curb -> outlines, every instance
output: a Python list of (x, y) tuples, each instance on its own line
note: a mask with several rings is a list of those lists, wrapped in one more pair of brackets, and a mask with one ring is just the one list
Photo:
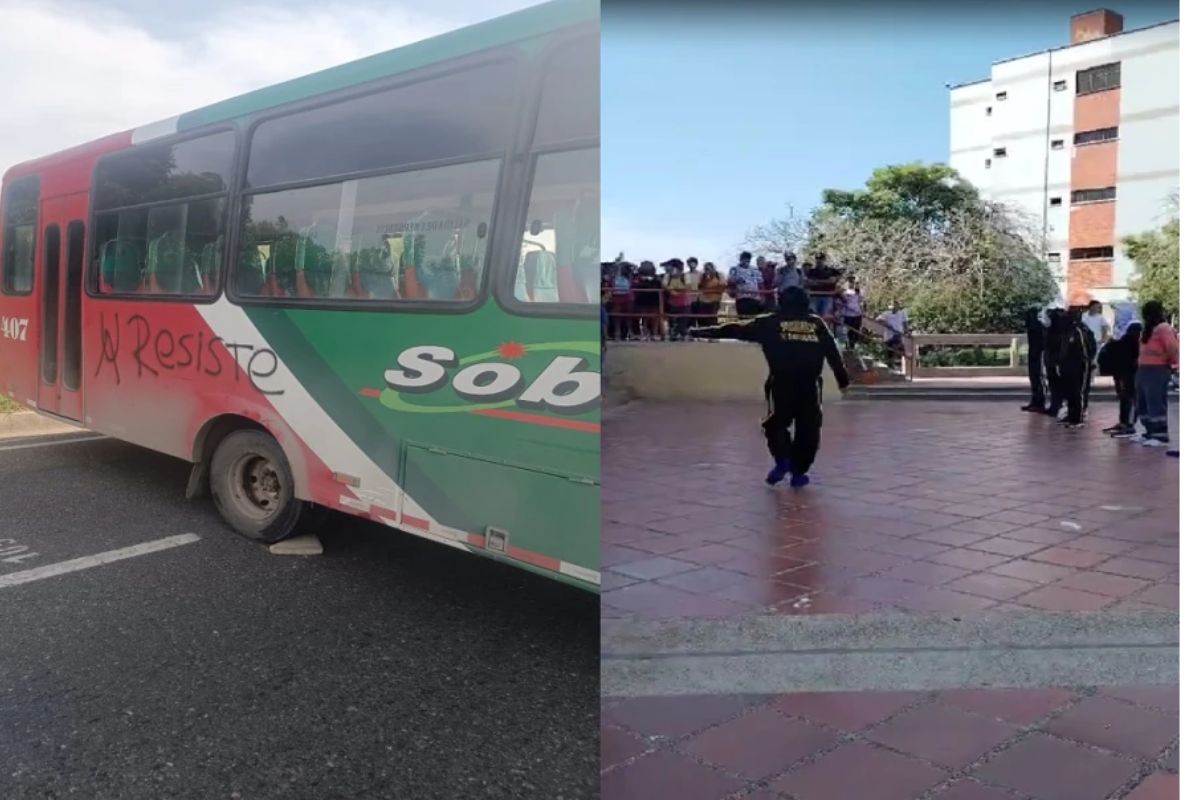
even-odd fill
[(24, 436), (51, 435), (84, 431), (86, 428), (43, 416), (33, 411), (24, 410), (0, 415), (0, 439)]

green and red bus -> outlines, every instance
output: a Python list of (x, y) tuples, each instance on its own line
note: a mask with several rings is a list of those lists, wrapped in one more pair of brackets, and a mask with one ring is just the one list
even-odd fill
[(187, 497), (209, 494), (228, 525), (249, 538), (272, 543), (311, 526), (328, 508), (355, 514), (459, 549), (489, 556), (593, 591), (599, 586), (599, 0), (559, 0), (248, 94), (13, 167), (4, 174), (0, 207), (0, 392), (38, 412), (192, 462)]

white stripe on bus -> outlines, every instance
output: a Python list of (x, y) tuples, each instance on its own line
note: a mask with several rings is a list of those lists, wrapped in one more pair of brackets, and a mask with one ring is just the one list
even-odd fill
[(131, 144), (136, 145), (158, 138), (171, 135), (178, 132), (179, 115), (168, 119), (161, 120), (141, 126), (132, 131)]
[(60, 439), (52, 441), (26, 443), (0, 446), (0, 451), (20, 450), (24, 449), (65, 445), (107, 438), (109, 438), (103, 435), (96, 434), (94, 435), (78, 436), (70, 439)]

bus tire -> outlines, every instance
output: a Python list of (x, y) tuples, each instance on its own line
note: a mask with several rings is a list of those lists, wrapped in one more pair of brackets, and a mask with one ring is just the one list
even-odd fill
[(210, 472), (211, 495), (222, 518), (238, 533), (254, 541), (266, 544), (278, 542), (296, 533), (310, 504), (296, 498), (294, 480), (285, 454), (273, 437), (261, 430), (236, 430), (220, 441), (212, 457)]

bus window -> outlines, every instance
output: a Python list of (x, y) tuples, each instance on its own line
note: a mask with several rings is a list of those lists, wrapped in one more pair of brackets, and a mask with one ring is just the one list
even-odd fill
[(513, 287), (514, 296), (520, 301), (532, 303), (595, 304), (599, 302), (600, 263), (599, 148), (587, 148), (539, 155), (535, 161), (533, 186), (523, 231), (520, 255)]
[(535, 147), (561, 142), (597, 139), (600, 134), (600, 66), (599, 35), (593, 35), (566, 44), (555, 51), (545, 66), (545, 77), (534, 142)]
[(238, 295), (245, 297), (274, 297), (352, 301), (471, 301), (478, 295), (500, 165), (495, 159), (251, 195), (244, 201), (242, 231), (243, 251), (234, 280)]
[(247, 187), (258, 188), (369, 171), (383, 171), (416, 164), (484, 156), (508, 150), (512, 135), (517, 69), (512, 62), (503, 62), (429, 79), (351, 99), (307, 109), (265, 121), (254, 128), (247, 171)]
[(102, 158), (96, 170), (96, 201), (93, 289), (101, 294), (143, 294), (167, 296), (210, 297), (217, 293), (226, 221), (225, 193), (228, 189), (235, 142), (233, 133), (226, 131), (172, 144), (146, 144)]
[(28, 294), (32, 292), (34, 271), (34, 258), (39, 187), (38, 178), (32, 177), (15, 182), (8, 187), (5, 198), (4, 227), (3, 279), (0, 286), (5, 294)]

